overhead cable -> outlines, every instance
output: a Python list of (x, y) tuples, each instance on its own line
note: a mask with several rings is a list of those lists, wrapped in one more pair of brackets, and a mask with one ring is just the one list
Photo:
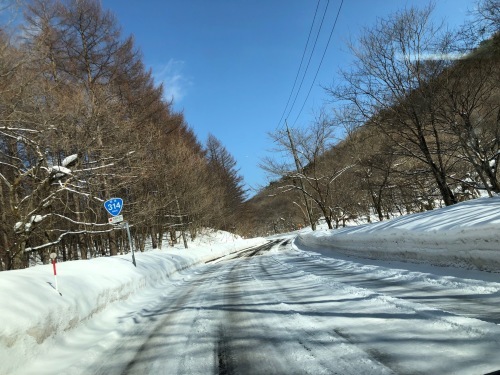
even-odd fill
[(341, 2), (338, 10), (336, 16), (334, 23), (331, 30), (330, 34), (319, 65), (315, 75), (308, 92), (303, 104), (293, 124), (294, 126), (300, 116), (305, 105), (311, 92), (322, 64), (329, 45), (331, 39), (337, 23), (341, 9), (343, 4), (343, 0), (341, 0)]
[(301, 70), (304, 59), (312, 32), (315, 22), (319, 6), (321, 0), (318, 0), (313, 19), (309, 32), (307, 39), (302, 56), (292, 88), (286, 104), (281, 117), (278, 123), (278, 129), (288, 108), (289, 103), (295, 88), (299, 74)]
[(308, 69), (313, 56), (316, 45), (320, 34), (325, 17), (328, 9), (329, 3), (330, 1), (328, 0), (321, 21), (315, 40), (308, 62), (303, 75), (298, 89), (297, 90), (296, 94), (288, 113), (285, 119), (288, 119), (289, 116), (292, 111), (298, 97)]

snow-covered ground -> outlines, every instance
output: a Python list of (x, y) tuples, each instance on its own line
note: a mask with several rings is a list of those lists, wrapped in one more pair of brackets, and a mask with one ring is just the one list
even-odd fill
[(353, 256), (375, 259), (395, 260), (489, 271), (500, 272), (500, 197), (472, 200), (433, 211), (403, 216), (390, 220), (372, 224), (368, 224), (331, 231), (321, 230), (299, 236), (296, 243), (300, 248), (321, 249), (332, 249)]
[(244, 248), (264, 243), (264, 239), (260, 238), (245, 240), (226, 233), (210, 233), (189, 244), (188, 250), (181, 246), (135, 254), (137, 267), (133, 267), (131, 255), (118, 256), (60, 263), (56, 265), (59, 294), (55, 291), (55, 281), (52, 265), (42, 265), (24, 270), (5, 271), (0, 273), (0, 374), (8, 374), (38, 357), (46, 355), (57, 337), (91, 319), (116, 302), (125, 301), (131, 296), (142, 293), (150, 287), (160, 284), (169, 278), (173, 273)]
[[(485, 354), (498, 350), (500, 328), (493, 320), (476, 319), (473, 313), (464, 316), (445, 313), (428, 298), (424, 304), (396, 298), (394, 290), (385, 284), (375, 284), (378, 290), (362, 288), (363, 282), (356, 283), (356, 275), (369, 275), (370, 279), (392, 280), (395, 284), (434, 290), (437, 296), (464, 295), (471, 300), (474, 296), (493, 297), (500, 295), (500, 231), (500, 198), (483, 198), (435, 211), (401, 217), (385, 222), (335, 230), (303, 231), (279, 237), (294, 239), (293, 247), (296, 254), (289, 255), (271, 252), (272, 262), (252, 265), (248, 277), (216, 278), (213, 288), (232, 280), (241, 283), (249, 281), (251, 287), (260, 288), (258, 302), (252, 305), (256, 311), (269, 304), (268, 299), (276, 300), (275, 315), (269, 327), (281, 321), (289, 335), (297, 324), (302, 324), (300, 332), (320, 338), (322, 342), (337, 340), (346, 353), (373, 353), (369, 341), (377, 339), (403, 368), (410, 368), (416, 356), (408, 351), (419, 342), (422, 355), (438, 352), (424, 367), (439, 368), (439, 350), (444, 355), (460, 355), (469, 364), (479, 357), (477, 366), (484, 365)], [(189, 250), (168, 248), (136, 254), (137, 268), (132, 265), (130, 255), (62, 263), (57, 265), (59, 295), (55, 289), (52, 265), (0, 273), (0, 374), (32, 373), (34, 365), (44, 366), (37, 373), (58, 373), (73, 366), (75, 373), (82, 373), (84, 362), (93, 358), (79, 359), (82, 353), (98, 353), (87, 349), (92, 346), (102, 351), (116, 341), (116, 331), (105, 332), (106, 326), (116, 322), (116, 310), (123, 316), (132, 316), (131, 324), (136, 323), (137, 304), (150, 303), (156, 299), (157, 287), (175, 276), (176, 272), (267, 241), (261, 238), (246, 240), (218, 235), (190, 244)], [(278, 290), (269, 297), (262, 292), (275, 285), (257, 272), (266, 267), (276, 267), (269, 275), (281, 275), (287, 288)], [(313, 301), (288, 305), (287, 301), (312, 298), (299, 289), (308, 283), (315, 284), (310, 290), (327, 290), (328, 297), (318, 295)], [(336, 272), (334, 281), (322, 273), (323, 268)], [(72, 339), (64, 339), (85, 326), (93, 328), (82, 331)], [(72, 341), (73, 353), (60, 348)], [(349, 318), (353, 309), (364, 312), (353, 319)], [(242, 312), (252, 319), (253, 310)], [(201, 310), (195, 314), (209, 314), (209, 310)], [(326, 332), (338, 332), (335, 338)], [(320, 348), (328, 355), (325, 344)], [(223, 299), (218, 305), (223, 306), (227, 301)], [(307, 318), (314, 315), (314, 324)], [(360, 348), (351, 345), (356, 340)], [(343, 353), (335, 352), (340, 359)]]

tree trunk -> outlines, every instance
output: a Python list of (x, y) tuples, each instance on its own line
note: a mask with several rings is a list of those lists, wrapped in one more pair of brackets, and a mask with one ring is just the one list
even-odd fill
[(117, 243), (116, 235), (115, 231), (111, 231), (109, 234), (108, 239), (109, 237), (109, 254), (110, 256), (114, 256), (118, 254), (118, 250)]
[(157, 249), (158, 247), (158, 243), (156, 229), (156, 225), (154, 224), (153, 223), (150, 227), (150, 233), (151, 239), (152, 249)]
[(182, 237), (183, 241), (184, 248), (187, 249), (188, 247), (187, 239), (186, 237), (186, 233), (184, 229), (182, 229), (181, 232)]
[(163, 227), (162, 225), (158, 225), (157, 238), (158, 248), (161, 249), (162, 249), (163, 238), (164, 230), (163, 232)]
[(332, 220), (330, 217), (326, 216), (325, 215), (325, 220), (327, 224), (328, 228), (329, 229), (333, 229)]
[(433, 159), (426, 140), (420, 125), (417, 124), (419, 144), (420, 149), (424, 155), (436, 182), (442, 198), (446, 206), (449, 206), (458, 203), (458, 202), (454, 194), (448, 185), (446, 181), (446, 175), (442, 168), (439, 168), (436, 164)]
[(169, 231), (170, 237), (170, 241), (172, 245), (172, 246), (177, 243), (177, 240), (176, 233), (175, 229), (171, 228)]

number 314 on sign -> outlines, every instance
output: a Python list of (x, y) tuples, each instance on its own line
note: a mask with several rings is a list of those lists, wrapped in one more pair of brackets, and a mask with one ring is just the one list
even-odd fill
[(123, 205), (123, 200), (120, 198), (112, 198), (104, 202), (104, 206), (107, 211), (110, 215), (115, 216), (119, 215), (122, 209)]

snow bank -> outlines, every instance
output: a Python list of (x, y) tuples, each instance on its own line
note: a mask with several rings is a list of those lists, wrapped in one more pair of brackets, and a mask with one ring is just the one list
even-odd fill
[(431, 264), (441, 266), (455, 266), (488, 271), (500, 272), (500, 197), (472, 200), (448, 207), (422, 213), (404, 216), (383, 222), (333, 230), (324, 230), (300, 234), (295, 241), (295, 245), (301, 248), (322, 249), (328, 248), (344, 254), (373, 259), (405, 261)]
[(257, 245), (267, 242), (261, 238), (244, 240), (228, 235), (223, 237), (219, 236), (209, 237), (191, 244), (189, 249), (178, 249), (156, 250), (135, 254), (137, 267), (133, 266), (130, 254), (126, 255), (61, 263), (57, 264), (57, 276), (60, 295), (55, 289), (52, 265), (45, 265), (23, 270), (0, 272), (0, 374), (7, 374), (22, 366), (26, 362), (40, 355), (43, 351), (43, 344), (47, 338), (56, 336), (79, 325), (103, 310), (113, 302), (123, 300), (149, 286), (156, 285), (164, 281), (175, 272), (199, 263), (205, 262), (251, 246)]

